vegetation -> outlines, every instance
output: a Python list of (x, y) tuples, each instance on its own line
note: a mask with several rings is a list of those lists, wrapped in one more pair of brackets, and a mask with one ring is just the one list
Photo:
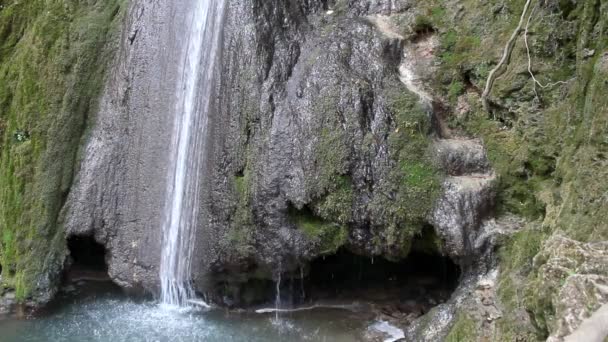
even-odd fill
[(456, 322), (453, 327), (449, 334), (444, 341), (448, 342), (464, 342), (477, 341), (477, 322), (471, 317), (466, 314), (462, 314), (456, 317)]
[(234, 214), (228, 237), (228, 241), (234, 249), (238, 251), (241, 256), (248, 256), (253, 252), (252, 245), (254, 237), (254, 224), (253, 215), (251, 207), (252, 192), (251, 178), (252, 176), (250, 171), (247, 167), (242, 175), (235, 177), (236, 202)]
[(15, 289), (19, 300), (26, 299), (36, 288), (40, 277), (61, 265), (65, 246), (62, 230), (57, 224), (57, 218), (71, 183), (77, 153), (88, 116), (94, 111), (97, 96), (102, 86), (106, 61), (111, 60), (111, 49), (106, 47), (120, 16), (123, 0), (115, 0), (86, 2), (65, 0), (57, 1), (32, 0), (24, 1), (2, 0), (0, 4), (0, 260), (3, 272), (3, 280), (7, 286)]
[(437, 167), (432, 161), (429, 155), (431, 125), (429, 115), (424, 111), (415, 95), (408, 92), (403, 85), (396, 84), (387, 94), (395, 122), (396, 128), (388, 137), (389, 154), (393, 157), (396, 166), (391, 169), (388, 175), (378, 187), (378, 194), (374, 197), (369, 205), (373, 215), (378, 223), (386, 227), (385, 238), (384, 242), (392, 252), (388, 257), (393, 258), (403, 257), (408, 254), (412, 240), (422, 229), (440, 191), (441, 181), (442, 176)]
[[(499, 286), (499, 296), (504, 306), (503, 317), (497, 323), (499, 339), (507, 341), (545, 339), (549, 332), (545, 317), (554, 313), (551, 299), (533, 283), (537, 270), (532, 267), (532, 258), (541, 251), (543, 241), (556, 232), (580, 241), (607, 240), (608, 224), (606, 194), (608, 190), (608, 100), (604, 94), (608, 93), (608, 85), (605, 81), (608, 75), (608, 5), (602, 0), (543, 2), (532, 1), (528, 39), (532, 72), (528, 71), (528, 56), (522, 35), (517, 38), (504, 72), (496, 81), (489, 96), (491, 113), (481, 106), (480, 96), (490, 72), (498, 62), (505, 46), (520, 21), (525, 0), (483, 1), (468, 0), (460, 2), (463, 10), (447, 9), (455, 15), (434, 18), (429, 14), (451, 5), (438, 1), (425, 1), (420, 10), (421, 15), (426, 15), (440, 39), (440, 66), (435, 86), (453, 109), (462, 100), (471, 105), (467, 112), (449, 117), (449, 126), (482, 138), (499, 179), (499, 213), (514, 213), (527, 218), (530, 223), (501, 248), (501, 272)], [(458, 340), (466, 325), (459, 320), (449, 337)], [(527, 311), (537, 327), (522, 320)], [(532, 80), (532, 73), (542, 85), (553, 83), (550, 87), (541, 87)]]
[(317, 244), (319, 253), (322, 255), (335, 253), (339, 248), (345, 244), (348, 238), (348, 229), (344, 226), (329, 222), (315, 216), (309, 210), (292, 210), (290, 216), (295, 224), (306, 236)]

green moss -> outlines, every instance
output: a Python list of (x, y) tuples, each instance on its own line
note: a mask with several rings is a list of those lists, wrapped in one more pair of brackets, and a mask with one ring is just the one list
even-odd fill
[(315, 213), (325, 220), (328, 220), (342, 224), (346, 224), (350, 222), (352, 218), (352, 211), (354, 198), (351, 179), (346, 176), (340, 176), (335, 186), (331, 188), (328, 194), (313, 203)]
[(434, 30), (434, 27), (433, 22), (431, 18), (425, 15), (417, 15), (414, 21), (414, 25), (413, 30), (416, 32), (426, 32)]
[(396, 186), (396, 199), (393, 204), (396, 208), (397, 220), (397, 226), (406, 225), (416, 226), (415, 232), (419, 230), (431, 208), (440, 190), (441, 176), (437, 166), (432, 162), (428, 152), (431, 141), (428, 135), (430, 131), (430, 119), (426, 112), (421, 108), (416, 98), (402, 88), (400, 93), (392, 93), (390, 98), (396, 121), (397, 129), (389, 135), (389, 146), (391, 155), (395, 156), (399, 168), (394, 168), (391, 177), (394, 181), (393, 186)]
[[(531, 23), (529, 40), (535, 76), (544, 84), (559, 81), (568, 83), (534, 90), (527, 68), (527, 54), (521, 37), (513, 52), (509, 66), (496, 83), (492, 96), (496, 104), (494, 113), (486, 113), (479, 106), (479, 98), (471, 91), (467, 95), (472, 110), (465, 118), (450, 118), (454, 127), (464, 128), (469, 134), (482, 138), (499, 180), (499, 213), (514, 213), (526, 217), (531, 223), (508, 242), (500, 251), (501, 269), (498, 293), (504, 307), (502, 319), (497, 322), (498, 340), (538, 340), (546, 338), (554, 311), (547, 292), (533, 283), (537, 270), (532, 269), (532, 260), (546, 239), (557, 231), (581, 241), (605, 240), (608, 235), (608, 220), (605, 197), (608, 192), (608, 172), (606, 166), (608, 146), (608, 102), (607, 65), (602, 59), (607, 50), (608, 6), (601, 0), (587, 0), (578, 2), (560, 2), (559, 6), (539, 6)], [(493, 1), (463, 1), (461, 14), (453, 20), (446, 20), (439, 26), (441, 62), (437, 86), (454, 106), (454, 94), (461, 92), (457, 84), (466, 79), (468, 90), (483, 90), (488, 71), (498, 60), (520, 14), (524, 1), (514, 0), (500, 3)], [(529, 314), (536, 327), (522, 319)], [(596, 51), (592, 57), (583, 54), (591, 50)]]
[(533, 341), (546, 339), (546, 335), (539, 332), (531, 326), (524, 326), (519, 317), (526, 314), (525, 297), (526, 287), (533, 270), (532, 265), (533, 259), (541, 249), (542, 243), (547, 237), (548, 232), (541, 228), (539, 224), (528, 224), (525, 228), (515, 234), (511, 238), (500, 250), (501, 272), (497, 289), (498, 296), (503, 306), (503, 318), (497, 322), (503, 341), (522, 340)]
[(348, 139), (345, 132), (341, 129), (327, 126), (322, 128), (318, 141), (315, 146), (315, 153), (317, 169), (317, 176), (308, 185), (313, 189), (313, 196), (318, 198), (337, 188), (336, 184), (340, 184), (348, 171), (350, 150), (348, 146)]
[(546, 154), (534, 152), (534, 148), (539, 145), (528, 140), (517, 131), (504, 129), (504, 125), (487, 119), (483, 116), (478, 116), (469, 120), (466, 125), (472, 133), (483, 138), (488, 153), (488, 157), (499, 176), (498, 181), (498, 210), (503, 213), (508, 212), (515, 213), (533, 220), (543, 216), (545, 211), (545, 203), (538, 197), (538, 193), (548, 186), (547, 180), (551, 178), (555, 165), (555, 159), (549, 150)]
[(226, 242), (230, 244), (230, 248), (236, 250), (240, 256), (245, 257), (252, 255), (255, 251), (253, 246), (255, 227), (253, 213), (251, 208), (252, 192), (252, 174), (247, 166), (241, 175), (237, 175), (234, 180), (235, 190), (235, 208), (228, 233)]
[(368, 206), (375, 226), (383, 227), (384, 231), (378, 233), (383, 237), (378, 246), (385, 246), (380, 249), (389, 252), (384, 256), (390, 259), (398, 259), (404, 257), (409, 253), (412, 240), (421, 230), (440, 190), (442, 176), (437, 167), (432, 161), (428, 153), (431, 141), (429, 134), (430, 130), (430, 117), (419, 104), (418, 99), (401, 85), (396, 83), (386, 94), (396, 127), (388, 137), (389, 154), (395, 166), (390, 169), (387, 176), (376, 187), (375, 194)]
[(333, 254), (348, 241), (348, 229), (344, 226), (326, 221), (316, 216), (307, 210), (298, 210), (292, 209), (290, 212), (290, 216), (296, 226), (310, 239), (318, 245), (318, 250), (320, 254)]
[(432, 187), (436, 185), (435, 183), (436, 179), (432, 177), (436, 171), (431, 163), (426, 163), (422, 161), (410, 161), (406, 159), (402, 161), (400, 166), (404, 176), (403, 179), (404, 185), (409, 189), (427, 189), (428, 187)]
[(458, 80), (454, 80), (450, 85), (448, 91), (448, 97), (451, 103), (456, 103), (457, 98), (464, 93), (464, 85), (462, 81)]
[(462, 313), (457, 316), (455, 323), (452, 328), (445, 340), (447, 342), (463, 342), (478, 341), (478, 325), (476, 321), (472, 319), (469, 315)]
[[(311, 233), (310, 237), (318, 242), (323, 253), (336, 249), (346, 241), (347, 225), (351, 222), (355, 189), (354, 190), (349, 174), (352, 139), (347, 130), (342, 127), (341, 121), (343, 117), (350, 117), (353, 113), (343, 113), (339, 107), (340, 89), (329, 87), (319, 98), (314, 110), (322, 120), (318, 122), (320, 133), (313, 146), (313, 153), (315, 170), (306, 177), (306, 186), (311, 196), (309, 207), (311, 211), (310, 215), (294, 215), (295, 222), (300, 224), (305, 232)], [(315, 216), (313, 220), (302, 219), (308, 216)], [(361, 87), (365, 88), (370, 85), (361, 83)], [(316, 231), (311, 230), (312, 226), (316, 226)], [(310, 224), (305, 225), (308, 220)]]
[[(47, 271), (61, 268), (64, 245), (55, 243), (63, 233), (57, 225), (57, 216), (71, 184), (75, 160), (87, 117), (96, 103), (97, 96), (101, 88), (107, 63), (111, 58), (111, 49), (104, 48), (119, 19), (123, 1), (86, 2), (29, 0), (31, 1), (4, 1), (0, 16), (0, 83), (0, 124), (2, 135), (0, 142), (0, 232), (2, 239), (0, 249), (0, 262), (3, 266), (3, 278), (15, 288), (19, 300), (25, 299), (35, 290), (36, 278)], [(14, 139), (19, 132), (27, 133), (26, 139)]]

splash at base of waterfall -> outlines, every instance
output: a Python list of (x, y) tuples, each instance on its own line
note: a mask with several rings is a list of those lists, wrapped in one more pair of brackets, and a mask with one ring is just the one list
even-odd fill
[[(317, 311), (313, 314), (305, 312), (291, 316), (278, 328), (264, 315), (233, 312), (228, 315), (222, 310), (201, 310), (185, 307), (167, 310), (153, 302), (140, 302), (124, 297), (121, 290), (109, 282), (104, 284), (93, 282), (81, 286), (75, 285), (76, 290), (66, 295), (60, 293), (56, 301), (42, 314), (23, 320), (0, 317), (0, 338), (1, 342), (51, 341), (78, 342), (82, 341), (101, 342), (109, 341), (120, 342), (143, 341), (197, 341), (220, 342), (228, 340), (236, 342), (292, 341), (331, 341), (342, 342), (359, 341), (365, 332), (367, 321), (362, 321), (355, 315), (350, 316), (338, 311)], [(103, 286), (110, 288), (108, 293), (104, 293)]]

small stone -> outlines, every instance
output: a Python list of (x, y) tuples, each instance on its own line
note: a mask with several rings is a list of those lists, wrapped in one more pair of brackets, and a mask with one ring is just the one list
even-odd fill
[(457, 100), (456, 113), (458, 118), (464, 118), (471, 111), (471, 107), (468, 101), (467, 100), (467, 96), (465, 95), (460, 95)]
[(69, 286), (65, 286), (63, 289), (64, 292), (69, 293), (76, 291), (76, 288), (72, 285), (67, 285)]
[(593, 49), (589, 49), (585, 48), (583, 51), (583, 57), (585, 58), (589, 58), (595, 55), (595, 50)]
[(494, 287), (494, 282), (490, 280), (485, 279), (478, 282), (478, 289), (486, 290), (491, 288)]

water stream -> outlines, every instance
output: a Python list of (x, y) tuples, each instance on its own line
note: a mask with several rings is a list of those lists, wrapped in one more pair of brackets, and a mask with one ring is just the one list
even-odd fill
[(179, 306), (186, 306), (195, 296), (191, 283), (191, 267), (199, 210), (199, 200), (201, 193), (201, 182), (208, 122), (208, 113), (212, 88), (213, 71), (219, 49), (223, 17), (224, 0), (193, 0), (191, 13), (186, 25), (188, 34), (179, 71), (179, 77), (175, 94), (175, 118), (171, 151), (171, 161), (169, 169), (167, 195), (165, 204), (164, 221), (162, 226), (163, 238), (160, 270), (161, 288), (161, 302), (168, 305)]

